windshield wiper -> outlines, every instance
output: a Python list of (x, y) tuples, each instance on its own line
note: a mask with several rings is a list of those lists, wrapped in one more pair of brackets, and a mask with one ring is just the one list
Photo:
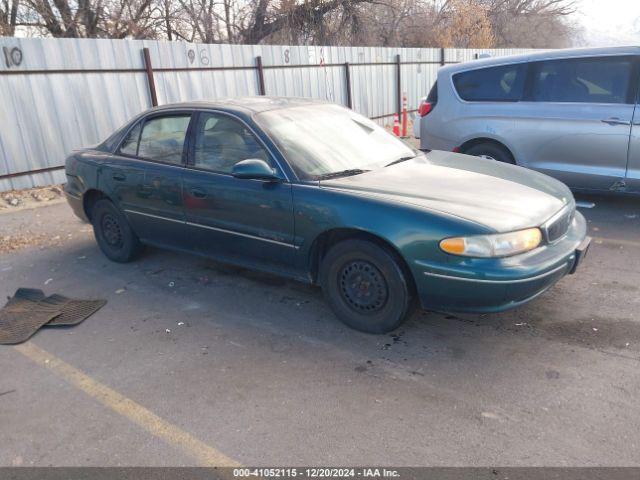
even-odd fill
[(355, 169), (347, 169), (341, 171), (326, 173), (318, 176), (316, 180), (324, 180), (328, 179), (361, 174), (371, 170)]
[(414, 158), (417, 156), (413, 155), (415, 156), (408, 156), (402, 157), (387, 164), (387, 165), (384, 166), (387, 167), (406, 161)]

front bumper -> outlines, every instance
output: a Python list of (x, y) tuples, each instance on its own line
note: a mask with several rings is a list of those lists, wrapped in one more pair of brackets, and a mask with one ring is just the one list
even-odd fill
[(414, 274), (418, 292), (423, 308), (432, 310), (474, 312), (497, 312), (516, 307), (535, 298), (543, 293), (568, 273), (573, 273), (588, 249), (590, 239), (586, 235), (586, 222), (581, 213), (577, 212), (569, 230), (563, 238), (552, 244), (548, 244), (527, 253), (510, 257), (495, 259), (468, 259), (456, 258), (452, 263), (440, 264), (417, 260), (414, 265)]

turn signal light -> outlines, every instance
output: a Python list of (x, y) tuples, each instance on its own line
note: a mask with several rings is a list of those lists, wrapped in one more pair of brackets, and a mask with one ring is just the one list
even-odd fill
[(526, 230), (490, 235), (481, 235), (465, 237), (456, 237), (444, 239), (440, 242), (440, 247), (444, 252), (455, 255), (484, 258), (497, 257), (503, 257), (526, 252), (538, 247), (542, 241), (542, 234), (539, 228), (531, 228)]

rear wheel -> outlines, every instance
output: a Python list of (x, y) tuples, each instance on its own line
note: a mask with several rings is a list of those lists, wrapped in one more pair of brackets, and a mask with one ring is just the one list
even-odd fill
[(509, 151), (504, 147), (495, 143), (485, 142), (472, 146), (463, 153), (470, 155), (511, 164), (515, 164), (513, 157)]
[(412, 310), (412, 304), (409, 286), (401, 267), (390, 253), (372, 242), (361, 240), (348, 240), (339, 243), (331, 248), (323, 260), (320, 272), (320, 282), (328, 302), (339, 319), (354, 329), (369, 333), (385, 333), (395, 329), (408, 317)]
[(104, 254), (112, 261), (123, 263), (131, 261), (140, 253), (142, 246), (138, 238), (131, 228), (126, 218), (115, 206), (109, 199), (101, 199), (96, 202), (91, 211), (91, 216), (94, 233), (97, 243)]

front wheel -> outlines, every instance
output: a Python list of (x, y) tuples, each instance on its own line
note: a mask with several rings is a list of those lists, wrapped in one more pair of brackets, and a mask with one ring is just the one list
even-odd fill
[(394, 330), (408, 317), (413, 308), (409, 285), (400, 266), (392, 254), (386, 250), (371, 242), (363, 240), (346, 240), (332, 247), (323, 259), (320, 272), (320, 282), (327, 300), (338, 318), (352, 328), (369, 333), (381, 334)]
[(109, 199), (101, 199), (96, 202), (91, 212), (91, 217), (95, 238), (101, 250), (110, 260), (121, 263), (129, 262), (135, 258), (141, 250), (142, 246), (138, 238), (131, 228), (126, 218), (115, 206)]

